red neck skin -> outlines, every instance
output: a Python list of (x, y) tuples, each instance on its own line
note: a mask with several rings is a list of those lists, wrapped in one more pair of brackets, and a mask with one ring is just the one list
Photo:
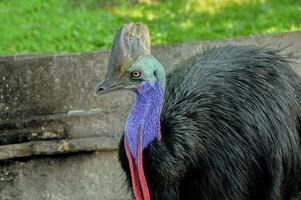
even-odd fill
[(129, 149), (129, 147), (126, 137), (125, 140), (124, 138), (126, 154), (129, 162), (133, 191), (136, 200), (150, 200), (150, 196), (149, 191), (146, 180), (143, 167), (143, 153), (141, 147), (141, 146), (138, 142), (137, 149), (137, 158), (136, 163)]
[[(126, 154), (127, 158), (128, 158), (131, 175), (132, 184), (134, 196), (136, 200), (150, 200), (150, 196), (149, 191), (144, 172), (143, 165), (143, 152), (141, 148), (140, 142), (137, 143), (137, 163), (135, 163), (135, 161), (130, 151), (129, 145), (128, 144), (126, 136), (124, 139)], [(159, 140), (162, 140), (162, 133), (160, 130)]]

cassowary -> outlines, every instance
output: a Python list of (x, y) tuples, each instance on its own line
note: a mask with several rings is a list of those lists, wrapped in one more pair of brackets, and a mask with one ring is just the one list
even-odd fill
[(150, 42), (147, 27), (139, 23), (135, 24), (131, 23), (123, 26), (116, 34), (112, 50), (106, 79), (97, 85), (96, 91), (100, 94), (122, 89), (133, 91), (136, 97), (125, 124), (125, 131), (120, 143), (119, 153), (121, 165), (127, 176), (129, 185), (133, 190), (134, 197), (138, 200), (189, 200), (193, 199), (210, 200), (288, 200), (301, 189), (301, 147), (300, 143), (301, 123), (301, 79), (292, 69), (286, 57), (279, 55), (279, 51), (253, 46), (228, 46), (210, 49), (191, 58), (175, 71), (166, 76), (162, 64), (150, 53)]

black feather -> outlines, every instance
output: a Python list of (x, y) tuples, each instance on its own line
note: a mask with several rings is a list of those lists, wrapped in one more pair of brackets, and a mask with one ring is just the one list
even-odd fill
[[(254, 46), (227, 46), (208, 50), (191, 58), (181, 67), (168, 75), (164, 102), (161, 115), (161, 123), (163, 135), (163, 141), (154, 140), (143, 152), (144, 168), (151, 196), (155, 200), (199, 199), (206, 200), (276, 200), (289, 199), (296, 193), (301, 190), (301, 146), (300, 142), (301, 132), (301, 79), (292, 69), (287, 58), (280, 55), (278, 51)], [(124, 150), (122, 137), (120, 148), (120, 156), (121, 166), (125, 171), (130, 184), (130, 175), (127, 157)]]

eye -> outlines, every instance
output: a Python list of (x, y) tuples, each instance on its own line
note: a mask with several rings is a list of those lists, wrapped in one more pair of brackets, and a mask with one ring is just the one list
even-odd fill
[(137, 79), (141, 78), (141, 74), (142, 75), (140, 71), (135, 71), (131, 72), (131, 74), (132, 78)]

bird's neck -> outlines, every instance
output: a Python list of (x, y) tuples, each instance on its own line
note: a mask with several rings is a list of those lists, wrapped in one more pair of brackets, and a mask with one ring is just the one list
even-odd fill
[(144, 83), (144, 85), (140, 86), (134, 103), (128, 117), (125, 127), (125, 132), (127, 141), (132, 155), (135, 160), (137, 157), (137, 153), (138, 145), (142, 150), (147, 147), (150, 142), (156, 138), (160, 138), (160, 116), (161, 108), (163, 101), (163, 90), (159, 83), (152, 84), (148, 83)]

